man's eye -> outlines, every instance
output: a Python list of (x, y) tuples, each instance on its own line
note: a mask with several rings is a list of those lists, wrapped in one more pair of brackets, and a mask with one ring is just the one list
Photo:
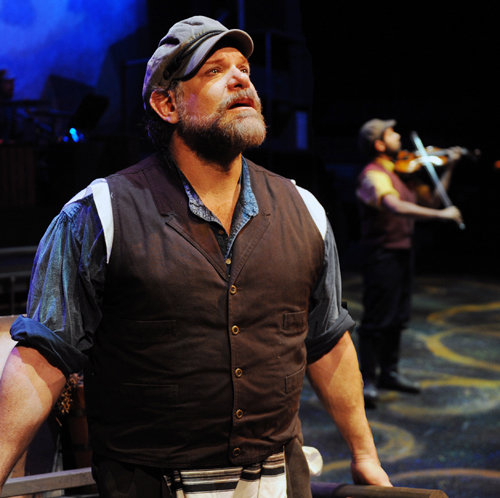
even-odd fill
[(220, 71), (216, 68), (213, 68), (209, 70), (209, 74), (218, 74), (219, 72)]

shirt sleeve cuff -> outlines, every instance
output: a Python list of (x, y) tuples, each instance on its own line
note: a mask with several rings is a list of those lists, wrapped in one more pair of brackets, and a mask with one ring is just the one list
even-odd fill
[(334, 348), (346, 331), (353, 332), (355, 324), (354, 321), (345, 308), (341, 308), (339, 315), (331, 327), (318, 337), (316, 337), (311, 341), (306, 339), (307, 355), (307, 360), (308, 364), (314, 363)]
[(43, 324), (27, 317), (21, 316), (12, 324), (10, 332), (12, 339), (18, 342), (17, 346), (27, 347), (35, 349), (52, 365), (60, 369), (66, 377), (73, 373), (77, 373), (81, 372), (87, 359), (86, 355), (67, 343)]

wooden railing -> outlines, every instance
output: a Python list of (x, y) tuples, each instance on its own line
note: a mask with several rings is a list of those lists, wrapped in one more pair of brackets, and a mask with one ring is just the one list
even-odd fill
[(444, 492), (439, 490), (434, 490), (398, 487), (388, 487), (361, 485), (356, 485), (329, 483), (311, 483), (311, 486), (313, 498), (406, 498), (448, 498)]
[[(8, 479), (1, 494), (1, 498), (72, 488), (94, 484), (90, 468), (55, 472), (48, 474), (30, 476)], [(437, 490), (432, 490), (396, 487), (392, 488), (387, 487), (325, 483), (311, 483), (313, 498), (441, 498), (448, 498), (444, 492)]]
[(83, 468), (85, 469), (69, 470), (49, 473), (8, 479), (5, 483), (0, 497), (8, 497), (33, 494), (38, 493), (66, 489), (95, 484), (95, 482), (91, 474), (90, 468)]

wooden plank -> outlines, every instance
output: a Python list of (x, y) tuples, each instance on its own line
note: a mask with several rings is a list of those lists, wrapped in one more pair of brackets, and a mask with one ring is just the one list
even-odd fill
[(92, 477), (90, 468), (83, 468), (85, 469), (68, 470), (39, 475), (14, 478), (7, 480), (0, 495), (1, 498), (64, 489), (96, 484)]
[(355, 485), (328, 483), (311, 483), (313, 498), (406, 498), (448, 498), (445, 492), (438, 490), (434, 490), (400, 487), (390, 487), (359, 485)]

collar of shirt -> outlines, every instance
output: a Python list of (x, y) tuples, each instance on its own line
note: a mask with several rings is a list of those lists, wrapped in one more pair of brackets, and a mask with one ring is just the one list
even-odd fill
[(180, 169), (176, 165), (176, 168), (182, 180), (189, 202), (189, 207), (192, 213), (213, 225), (216, 224), (218, 228), (214, 232), (225, 258), (231, 253), (232, 246), (236, 237), (241, 230), (250, 219), (258, 214), (259, 211), (257, 202), (252, 189), (247, 161), (242, 157), (242, 172), (240, 178), (240, 183), (241, 187), (239, 197), (234, 211), (229, 237), (225, 232), (224, 228), (218, 219), (203, 203), (201, 199)]
[(394, 162), (390, 161), (390, 160), (378, 157), (373, 161), (380, 165), (386, 170), (389, 172), (393, 172), (395, 167), (395, 166)]

